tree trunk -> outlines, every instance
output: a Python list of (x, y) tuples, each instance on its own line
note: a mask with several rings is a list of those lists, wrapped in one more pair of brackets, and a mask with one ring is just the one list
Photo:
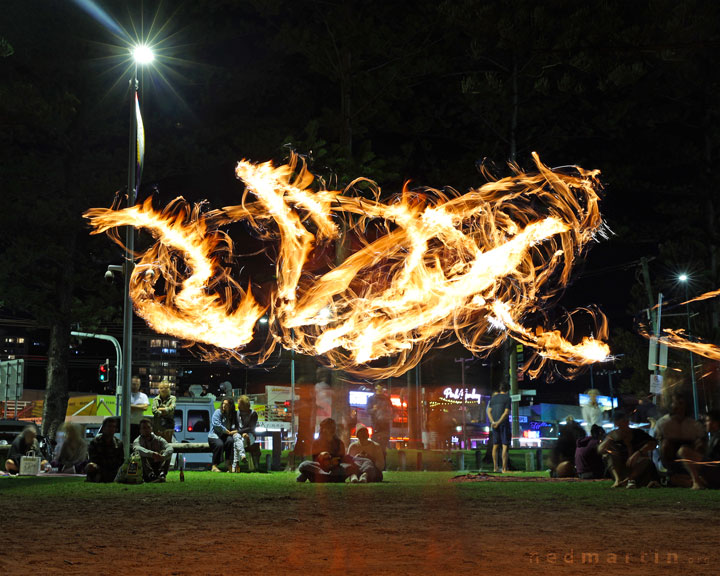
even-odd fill
[(46, 390), (43, 412), (43, 421), (42, 430), (44, 436), (54, 439), (58, 428), (64, 422), (68, 403), (68, 352), (71, 326), (69, 321), (57, 319), (50, 328), (50, 344), (48, 355)]
[[(48, 355), (45, 402), (44, 400), (42, 432), (44, 436), (54, 439), (59, 426), (64, 422), (66, 414), (68, 401), (68, 374), (69, 344), (71, 328), (71, 306), (73, 287), (73, 273), (72, 258), (68, 257), (59, 275), (56, 293), (57, 299), (57, 312), (50, 317), (50, 341)], [(67, 254), (72, 254), (73, 242)]]

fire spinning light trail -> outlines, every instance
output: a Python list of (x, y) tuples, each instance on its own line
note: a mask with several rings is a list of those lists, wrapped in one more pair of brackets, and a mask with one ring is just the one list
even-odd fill
[[(540, 319), (569, 281), (574, 262), (604, 230), (598, 206), (600, 185), (597, 172), (576, 168), (572, 175), (552, 171), (534, 155), (537, 172), (525, 173), (513, 166), (514, 174), (465, 193), (407, 190), (383, 203), (378, 188), (374, 200), (352, 195), (358, 179), (343, 192), (311, 188), (314, 178), (294, 157), (287, 166), (239, 162), (235, 174), (246, 185), (241, 204), (203, 213), (201, 205), (191, 207), (180, 197), (160, 211), (153, 208), (150, 199), (140, 206), (120, 210), (95, 208), (85, 212), (95, 234), (106, 232), (120, 244), (117, 227), (129, 225), (148, 230), (157, 242), (141, 255), (131, 278), (131, 294), (137, 312), (154, 330), (201, 344), (207, 356), (231, 355), (246, 363), (264, 361), (277, 344), (304, 354), (323, 357), (328, 364), (364, 376), (382, 378), (399, 375), (414, 367), (433, 345), (449, 345), (455, 338), (474, 354), (486, 355), (509, 335), (536, 350), (535, 374), (548, 359), (580, 367), (609, 358), (606, 321), (599, 312), (588, 311), (596, 325), (595, 336), (572, 345), (572, 314), (562, 329), (526, 328), (523, 322), (532, 317)], [(276, 273), (277, 285), (259, 304), (251, 292), (233, 279), (226, 264), (233, 259), (233, 242), (218, 227), (245, 220), (262, 238), (277, 245)], [(359, 249), (325, 274), (312, 274), (304, 268), (313, 252), (341, 240), (342, 224)], [(258, 354), (251, 359), (241, 351), (252, 341), (256, 323), (267, 314), (270, 337)]]

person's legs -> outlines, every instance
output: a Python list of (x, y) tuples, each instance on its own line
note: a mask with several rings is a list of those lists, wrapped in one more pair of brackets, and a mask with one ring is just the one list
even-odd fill
[(508, 444), (503, 444), (502, 447), (502, 472), (506, 473), (509, 469), (509, 465)]
[(219, 470), (218, 467), (222, 460), (224, 444), (223, 440), (219, 438), (209, 438), (208, 442), (212, 451), (212, 463), (213, 471)]
[(636, 459), (632, 464), (628, 477), (628, 483), (632, 482), (637, 487), (643, 487), (647, 485), (652, 481), (658, 481), (658, 476), (657, 471), (651, 458), (647, 457), (642, 457)]
[(235, 472), (239, 472), (240, 463), (246, 460), (245, 448), (245, 444), (244, 440), (241, 435), (237, 434), (232, 437), (233, 439), (233, 453), (232, 470)]
[(7, 459), (5, 463), (5, 467), (6, 471), (12, 474), (17, 474), (19, 470), (18, 466), (13, 460), (9, 459)]
[(353, 459), (358, 468), (359, 482), (382, 482), (383, 477), (382, 473), (369, 458), (357, 457)]
[(607, 466), (614, 480), (612, 487), (615, 488), (620, 486), (627, 482), (628, 474), (625, 464), (625, 459), (624, 455), (617, 453), (606, 454)]
[(325, 481), (325, 476), (329, 476), (328, 472), (323, 471), (319, 464), (314, 461), (303, 461), (298, 468), (299, 474), (297, 478), (297, 482), (304, 482), (308, 479), (310, 482)]
[(232, 465), (233, 455), (235, 443), (235, 437), (238, 435), (229, 435), (224, 438), (224, 446), (223, 450), (225, 461), (228, 471), (232, 470)]
[(691, 488), (694, 490), (698, 490), (704, 488), (700, 475), (698, 462), (702, 460), (702, 455), (688, 446), (682, 446), (677, 453), (678, 457), (683, 461), (682, 463), (684, 467), (688, 472), (692, 480)]
[(496, 443), (494, 443), (492, 449), (492, 454), (493, 468), (494, 472), (499, 472), (500, 470), (498, 466), (498, 459), (499, 445)]

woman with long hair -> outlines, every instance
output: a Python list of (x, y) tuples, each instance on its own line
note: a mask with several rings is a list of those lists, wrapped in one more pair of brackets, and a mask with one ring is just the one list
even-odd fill
[(56, 447), (52, 466), (61, 472), (68, 473), (83, 474), (88, 461), (88, 444), (82, 433), (82, 428), (77, 424), (70, 422), (66, 422), (61, 426), (62, 440)]

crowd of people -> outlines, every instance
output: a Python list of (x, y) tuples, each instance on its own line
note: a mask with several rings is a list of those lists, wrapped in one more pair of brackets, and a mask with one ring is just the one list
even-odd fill
[(582, 479), (612, 478), (612, 488), (624, 487), (628, 488), (670, 486), (690, 487), (695, 490), (706, 488), (720, 488), (720, 411), (713, 410), (704, 415), (701, 422), (690, 415), (686, 395), (679, 390), (673, 393), (668, 413), (658, 419), (648, 416), (648, 429), (631, 426), (629, 414), (623, 410), (615, 410), (612, 418), (614, 427), (607, 435), (601, 425), (602, 418), (592, 406), (582, 412), (589, 415), (589, 435), (573, 418), (568, 418), (560, 433), (551, 455), (551, 474), (557, 477), (578, 477)]

